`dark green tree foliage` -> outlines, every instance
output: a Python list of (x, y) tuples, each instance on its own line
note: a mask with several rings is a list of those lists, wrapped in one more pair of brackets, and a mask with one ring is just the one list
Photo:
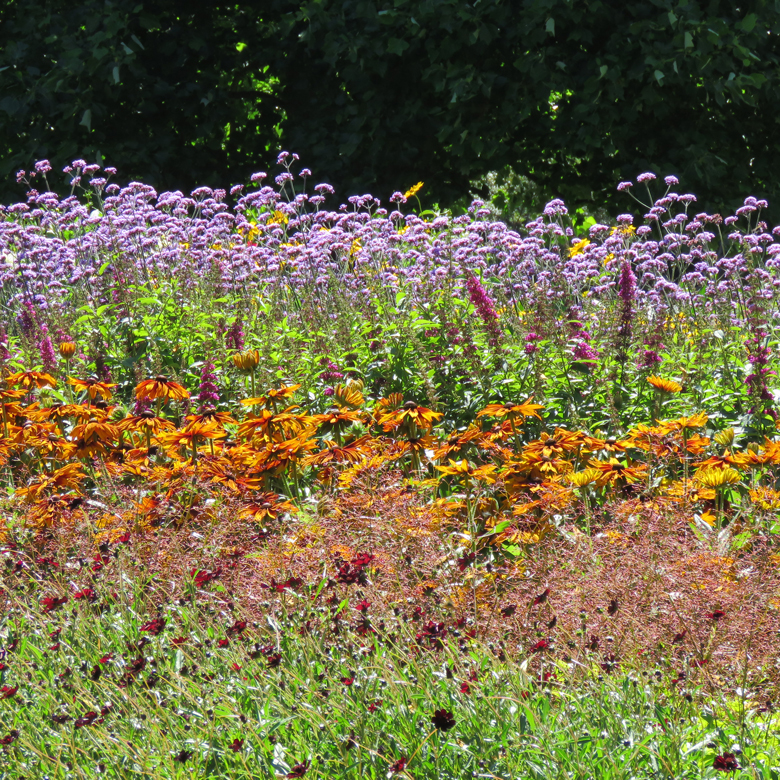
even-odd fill
[(264, 63), (250, 59), (239, 44), (259, 37), (260, 20), (234, 4), (178, 0), (143, 5), (134, 0), (85, 0), (76, 3), (65, 0), (6, 0), (0, 8), (0, 197), (4, 203), (24, 195), (13, 179), (16, 171), (42, 158), (49, 158), (57, 171), (76, 157), (92, 162), (100, 158), (119, 169), (119, 180), (138, 178), (162, 188), (191, 188), (200, 184), (221, 184), (231, 174), (242, 177), (257, 169), (256, 154), (274, 143), (279, 114), (269, 102), (269, 88), (262, 85)]
[(0, 56), (0, 174), (7, 182), (14, 170), (45, 156), (57, 165), (78, 156), (92, 160), (98, 151), (126, 177), (142, 177), (159, 187), (221, 186), (244, 180), (250, 171), (270, 165), (279, 147), (298, 152), (317, 180), (331, 180), (342, 196), (370, 191), (382, 197), (422, 179), (431, 198), (447, 204), (467, 192), (470, 179), (508, 165), (573, 203), (613, 203), (615, 183), (647, 169), (680, 176), (680, 189), (697, 193), (701, 207), (726, 208), (745, 195), (767, 196), (780, 206), (780, 185), (772, 176), (780, 161), (780, 135), (776, 107), (780, 91), (780, 3), (764, 0), (739, 4), (717, 0), (647, 0), (624, 3), (583, 0), (472, 1), (454, 0), (278, 0), (248, 5), (176, 1), (153, 6), (88, 2), (74, 8), (58, 0), (42, 4), (13, 0), (0, 10), (3, 44)]

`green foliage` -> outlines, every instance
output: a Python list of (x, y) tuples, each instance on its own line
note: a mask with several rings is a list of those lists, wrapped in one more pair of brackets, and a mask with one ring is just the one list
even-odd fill
[[(135, 580), (134, 594), (115, 595), (112, 606), (81, 605), (66, 616), (40, 615), (34, 597), (18, 601), (15, 609), (0, 618), (0, 631), (19, 645), (0, 675), (1, 684), (19, 689), (0, 706), (0, 736), (10, 740), (3, 749), (3, 765), (15, 775), (65, 777), (231, 778), (290, 777), (331, 778), (571, 777), (622, 780), (639, 776), (716, 778), (715, 756), (736, 750), (741, 770), (736, 777), (774, 777), (779, 754), (773, 719), (745, 709), (745, 702), (705, 700), (698, 691), (682, 695), (648, 674), (603, 679), (586, 669), (572, 685), (565, 664), (550, 667), (550, 683), (533, 682), (521, 661), (497, 662), (489, 650), (476, 646), (464, 655), (452, 645), (437, 654), (410, 654), (411, 630), (391, 641), (384, 635), (358, 649), (351, 643), (324, 652), (319, 636), (309, 637), (295, 608), (226, 641), (223, 636), (235, 617), (206, 607), (176, 606), (159, 613), (143, 608), (143, 583)], [(437, 731), (430, 722), (436, 709), (446, 709), (455, 719), (451, 731)], [(162, 614), (167, 622), (161, 633), (149, 635), (149, 621)], [(391, 769), (399, 759), (405, 759), (407, 771)], [(278, 652), (278, 666), (269, 660)]]
[[(92, 0), (75, 5), (57, 0), (42, 5), (24, 0), (12, 0), (0, 7), (0, 25), (4, 37), (0, 60), (0, 188), (3, 200), (19, 200), (20, 188), (13, 184), (13, 173), (39, 159), (50, 158), (57, 169), (77, 157), (121, 167), (123, 175), (150, 181), (160, 188), (186, 188), (215, 179), (214, 170), (228, 170), (237, 177), (246, 177), (256, 166), (258, 158), (274, 141), (279, 109), (268, 104), (270, 85), (263, 63), (251, 54), (261, 48), (259, 20), (230, 4), (195, 3), (177, 1), (149, 8), (127, 0), (105, 3)], [(256, 47), (242, 46), (249, 39)]]
[(0, 53), (0, 195), (4, 201), (19, 198), (10, 174), (46, 156), (59, 166), (77, 156), (105, 159), (128, 177), (143, 178), (159, 188), (190, 188), (196, 185), (226, 186), (271, 163), (280, 145), (297, 152), (319, 179), (334, 182), (342, 196), (370, 190), (382, 198), (424, 179), (427, 202), (453, 203), (468, 193), (470, 181), (508, 167), (575, 206), (596, 202), (615, 210), (614, 183), (646, 169), (675, 174), (709, 209), (729, 209), (748, 193), (778, 201), (769, 173), (777, 168), (780, 155), (774, 108), (780, 89), (777, 43), (780, 8), (768, 0), (742, 4), (680, 0), (582, 4), (559, 0), (527, 0), (521, 10), (511, 2), (313, 0), (304, 4), (278, 0), (261, 8), (178, 0), (151, 9), (126, 0), (105, 4), (92, 1), (74, 7), (59, 0), (41, 6), (28, 0), (13, 0), (0, 9), (5, 44)]

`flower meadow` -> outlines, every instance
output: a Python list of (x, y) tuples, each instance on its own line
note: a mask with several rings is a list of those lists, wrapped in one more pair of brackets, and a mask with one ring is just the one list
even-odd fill
[(779, 235), (760, 220), (765, 204), (752, 198), (732, 217), (696, 213), (694, 196), (675, 194), (675, 178), (621, 184), (644, 214), (572, 227), (564, 204), (555, 200), (519, 234), (491, 220), (479, 201), (464, 215), (410, 210), (419, 185), (392, 197), (390, 210), (368, 195), (331, 208), (327, 184), (311, 188), (294, 155), (282, 155), (273, 188), (257, 173), (248, 187), (158, 194), (144, 184), (111, 184), (115, 171), (74, 161), (71, 197), (48, 192), (46, 162), (18, 177), (30, 187), (27, 203), (3, 207), (0, 221), (2, 328), (0, 552), (0, 751), (18, 777), (696, 777), (778, 777), (780, 762), (773, 732), (779, 682), (780, 584), (780, 458), (775, 371)]

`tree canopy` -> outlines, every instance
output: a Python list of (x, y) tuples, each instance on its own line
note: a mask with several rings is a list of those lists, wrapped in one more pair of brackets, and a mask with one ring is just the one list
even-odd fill
[(696, 193), (703, 207), (727, 208), (749, 193), (780, 202), (780, 185), (771, 175), (780, 160), (780, 136), (775, 106), (780, 95), (780, 2), (761, 0), (736, 4), (719, 0), (640, 0), (623, 4), (596, 0), (307, 0), (274, 0), (261, 4), (173, 0), (155, 5), (128, 0), (88, 0), (75, 6), (62, 0), (11, 0), (0, 8), (0, 195), (4, 201), (20, 198), (12, 174), (44, 157), (60, 166), (77, 157), (118, 166), (122, 179), (138, 178), (168, 190), (244, 182), (252, 171), (270, 167), (281, 147), (298, 153), (317, 179), (334, 183), (341, 197), (369, 191), (383, 198), (424, 179), (428, 196), (444, 205), (465, 194), (476, 176), (509, 166), (571, 202), (611, 204), (617, 182), (646, 170), (679, 175), (681, 189)]

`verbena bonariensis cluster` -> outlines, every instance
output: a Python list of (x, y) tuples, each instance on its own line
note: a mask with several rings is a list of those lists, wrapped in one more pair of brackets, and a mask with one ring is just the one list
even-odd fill
[[(521, 235), (485, 218), (489, 212), (476, 200), (465, 215), (403, 214), (404, 194), (394, 194), (389, 211), (371, 196), (354, 197), (334, 211), (325, 207), (333, 189), (322, 184), (305, 193), (310, 171), (293, 174), (294, 157), (283, 153), (274, 186), (264, 186), (265, 174), (255, 174), (249, 187), (158, 194), (150, 187), (136, 182), (123, 188), (108, 181), (115, 171), (76, 161), (69, 167), (75, 188), (85, 185), (85, 198), (29, 190), (28, 202), (0, 209), (4, 360), (54, 370), (56, 342), (77, 341), (79, 350), (72, 360), (88, 373), (118, 382), (125, 398), (142, 376), (165, 371), (194, 389), (204, 360), (213, 362), (220, 376), (232, 352), (246, 347), (260, 350), (258, 374), (266, 383), (282, 378), (315, 390), (332, 387), (346, 374), (363, 378), (373, 393), (426, 391), (427, 401), (461, 423), (488, 401), (535, 393), (552, 413), (617, 429), (644, 417), (629, 384), (667, 367), (708, 409), (762, 429), (774, 412), (772, 345), (777, 327), (778, 233), (760, 220), (764, 202), (749, 197), (736, 215), (725, 217), (696, 212), (694, 195), (676, 194), (677, 179), (668, 176), (662, 196), (653, 200), (649, 189), (652, 173), (638, 177), (648, 188), (644, 223), (635, 227), (632, 215), (620, 215), (615, 226), (592, 224), (586, 236), (574, 236), (563, 202), (552, 201)], [(33, 185), (45, 178), (50, 166), (44, 161), (19, 178)]]

